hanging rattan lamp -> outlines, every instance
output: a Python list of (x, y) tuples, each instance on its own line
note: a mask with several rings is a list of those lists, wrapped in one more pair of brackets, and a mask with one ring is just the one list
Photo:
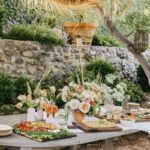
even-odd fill
[(55, 1), (61, 4), (68, 5), (79, 5), (91, 2), (93, 0), (52, 0)]
[(149, 39), (148, 34), (145, 30), (137, 30), (134, 37), (134, 47), (135, 51), (139, 52), (140, 53), (145, 51), (148, 47), (148, 37)]

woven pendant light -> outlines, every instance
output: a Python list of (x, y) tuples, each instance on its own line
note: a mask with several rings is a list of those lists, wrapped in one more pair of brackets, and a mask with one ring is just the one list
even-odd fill
[(92, 0), (53, 0), (55, 1), (62, 4), (67, 5), (80, 5), (86, 3), (87, 3)]
[(137, 30), (134, 37), (134, 49), (138, 52), (140, 53), (145, 51), (148, 47), (148, 33), (144, 30)]

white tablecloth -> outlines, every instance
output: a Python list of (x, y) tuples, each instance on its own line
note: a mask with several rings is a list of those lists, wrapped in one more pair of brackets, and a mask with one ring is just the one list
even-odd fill
[[(150, 134), (150, 122), (143, 122), (139, 123), (135, 123), (130, 127), (125, 127), (120, 124), (118, 124), (116, 125), (120, 127), (124, 130), (136, 129), (139, 130), (144, 131)], [(76, 131), (76, 133), (79, 132), (77, 133), (81, 132), (85, 132), (79, 129), (67, 129), (67, 126), (62, 126), (64, 127), (68, 130), (75, 133)], [(68, 120), (68, 125), (72, 125), (72, 121), (74, 121), (73, 117), (72, 116), (71, 114)], [(90, 117), (86, 116), (85, 119), (86, 120), (100, 120), (98, 118), (94, 117)], [(46, 113), (44, 116), (46, 117)], [(102, 109), (104, 109), (103, 106)]]
[[(124, 130), (137, 129), (143, 131), (144, 131), (150, 134), (150, 122), (143, 122), (139, 123), (135, 123), (130, 127), (125, 127), (120, 124), (118, 124), (116, 125), (120, 127)], [(81, 132), (85, 132), (79, 129), (68, 129), (69, 131), (74, 132), (79, 132), (77, 133)], [(94, 117), (87, 117), (84, 119), (89, 120), (100, 120), (98, 118)], [(64, 127), (67, 129), (67, 126)]]

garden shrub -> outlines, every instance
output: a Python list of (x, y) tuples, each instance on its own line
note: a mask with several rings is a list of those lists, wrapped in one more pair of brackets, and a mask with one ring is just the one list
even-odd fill
[(95, 46), (99, 46), (114, 47), (121, 47), (122, 46), (114, 37), (107, 35), (103, 35), (95, 34), (93, 38), (92, 45)]
[(143, 99), (144, 101), (146, 97), (144, 93), (141, 89), (141, 88), (131, 82), (126, 80), (122, 80), (122, 82), (123, 82), (127, 85), (127, 89), (125, 93), (125, 95), (130, 95), (131, 97), (130, 102), (137, 102), (138, 103), (142, 101)]
[[(3, 34), (3, 30), (4, 22), (4, 18), (6, 14), (6, 10), (2, 7), (0, 7), (0, 38)], [(0, 5), (1, 5), (1, 4), (0, 3)]]
[(14, 79), (10, 76), (1, 72), (0, 73), (0, 103), (2, 104), (6, 103), (4, 104), (9, 104), (13, 102), (14, 90)]
[(35, 90), (36, 82), (31, 80), (28, 78), (22, 77), (20, 77), (16, 79), (14, 84), (15, 88), (15, 96), (18, 97), (16, 96), (25, 94), (27, 95), (28, 94), (27, 87), (27, 83), (28, 81), (33, 92), (34, 88)]
[(38, 41), (42, 43), (54, 44), (59, 45), (63, 45), (61, 46), (65, 45), (65, 40), (58, 37), (51, 31), (50, 31), (49, 27), (45, 26), (46, 25), (41, 26), (37, 26), (36, 24), (29, 25), (29, 26), (26, 24), (22, 25), (17, 25), (13, 26), (10, 30), (5, 33), (3, 37), (7, 39), (20, 40), (24, 40), (24, 41), (28, 40), (33, 41)]
[(3, 115), (8, 115), (22, 113), (26, 113), (27, 112), (27, 108), (28, 107), (24, 106), (20, 109), (17, 109), (15, 105), (9, 104), (5, 104), (1, 106), (0, 107), (0, 116)]
[(53, 28), (57, 25), (57, 22), (55, 17), (46, 17), (44, 20), (44, 21), (48, 27)]
[[(92, 81), (97, 78), (98, 75), (100, 75), (101, 81), (103, 81), (104, 83), (105, 77), (105, 76), (109, 74), (113, 74), (117, 73), (117, 69), (113, 67), (111, 63), (108, 62), (101, 59), (95, 58), (97, 59), (90, 60), (88, 64), (85, 65), (84, 72), (84, 77), (85, 81), (89, 81), (88, 82)], [(73, 73), (72, 77), (75, 82), (77, 82), (77, 74), (79, 77), (81, 82), (81, 76), (82, 76), (80, 71), (76, 71), (78, 72)]]
[[(140, 85), (142, 90), (145, 92), (150, 92), (150, 87), (147, 76), (146, 75), (141, 65), (139, 65), (137, 69), (137, 80), (139, 84)], [(150, 63), (150, 59), (148, 59), (149, 64)]]

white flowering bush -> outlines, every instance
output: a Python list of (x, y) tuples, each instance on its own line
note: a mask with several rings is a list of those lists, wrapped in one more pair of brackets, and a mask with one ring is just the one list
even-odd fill
[[(114, 87), (112, 87), (106, 84), (101, 84), (101, 95), (102, 101), (110, 104), (114, 103), (115, 101), (118, 102), (122, 102), (124, 97), (125, 91), (127, 89), (127, 85), (125, 83), (121, 82), (119, 83)], [(106, 76), (106, 82), (110, 84), (111, 85), (113, 85), (116, 78), (117, 78), (119, 77), (113, 74), (110, 74)]]

